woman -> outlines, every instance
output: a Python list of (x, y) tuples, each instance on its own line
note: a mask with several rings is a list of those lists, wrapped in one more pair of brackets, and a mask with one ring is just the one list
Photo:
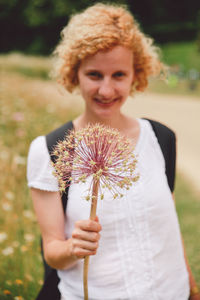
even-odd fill
[(134, 189), (127, 192), (125, 200), (109, 201), (109, 194), (98, 208), (97, 212), (98, 216), (95, 221), (88, 220), (89, 212), (89, 205), (80, 200), (80, 196), (83, 192), (83, 186), (71, 185), (69, 191), (67, 209), (64, 215), (56, 178), (52, 174), (50, 159), (45, 142), (45, 137), (38, 137), (31, 144), (28, 161), (28, 179), (34, 206), (42, 234), (45, 260), (53, 268), (57, 269), (60, 280), (59, 287), (62, 299), (78, 300), (83, 298), (82, 275), (83, 257), (87, 255), (91, 256), (88, 282), (90, 299), (129, 299), (133, 300), (140, 299), (185, 300), (199, 300), (200, 296), (184, 254), (179, 227), (172, 196), (166, 180), (163, 157), (154, 133), (148, 121), (139, 119), (130, 118), (121, 113), (121, 108), (128, 96), (136, 91), (143, 91), (147, 87), (149, 76), (159, 74), (164, 68), (159, 59), (151, 40), (142, 33), (130, 13), (122, 7), (102, 4), (97, 4), (72, 17), (68, 25), (62, 32), (62, 39), (55, 52), (58, 58), (57, 73), (60, 82), (67, 90), (71, 92), (78, 87), (85, 102), (85, 111), (72, 122), (75, 130), (85, 127), (89, 123), (101, 123), (116, 128), (123, 134), (132, 139), (138, 156), (138, 170), (140, 174), (140, 180)]

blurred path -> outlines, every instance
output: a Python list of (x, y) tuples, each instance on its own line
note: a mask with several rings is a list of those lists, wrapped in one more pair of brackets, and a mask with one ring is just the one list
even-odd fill
[(145, 93), (147, 94), (140, 95), (133, 99), (128, 99), (127, 103), (124, 106), (123, 111), (131, 116), (142, 117), (148, 117), (162, 122), (172, 128), (177, 133), (177, 164), (178, 170), (184, 174), (184, 175), (200, 194), (200, 99), (194, 98), (187, 96), (167, 95), (153, 94)]

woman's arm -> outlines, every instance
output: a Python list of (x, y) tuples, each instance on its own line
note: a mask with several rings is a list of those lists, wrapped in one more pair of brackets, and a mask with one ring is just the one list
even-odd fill
[[(190, 267), (189, 264), (186, 254), (183, 238), (182, 239), (182, 243), (184, 252), (184, 256), (185, 260), (188, 273), (189, 277), (190, 291), (190, 300), (200, 300), (200, 293), (196, 283)], [(175, 197), (173, 193), (172, 195), (175, 202)]]
[(189, 265), (188, 260), (186, 256), (186, 253), (183, 240), (182, 238), (183, 247), (184, 251), (184, 255), (185, 259), (188, 272), (189, 276), (190, 290), (190, 300), (200, 300), (200, 295), (199, 288), (198, 288), (193, 275)]
[(45, 261), (53, 268), (58, 269), (65, 269), (70, 267), (77, 259), (82, 258), (87, 255), (93, 255), (97, 253), (98, 243), (100, 236), (101, 225), (100, 225), (97, 217), (95, 221), (89, 220), (76, 221), (72, 234), (72, 238), (66, 239), (64, 231), (65, 219), (61, 199), (59, 192), (50, 192), (32, 188), (31, 190), (31, 194), (33, 201), (35, 211), (42, 235)]

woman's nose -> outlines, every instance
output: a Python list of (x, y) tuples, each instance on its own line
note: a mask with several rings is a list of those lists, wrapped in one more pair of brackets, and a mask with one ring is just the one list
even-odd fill
[(114, 95), (114, 88), (112, 83), (111, 80), (105, 79), (101, 81), (98, 92), (101, 97), (105, 99), (111, 99)]

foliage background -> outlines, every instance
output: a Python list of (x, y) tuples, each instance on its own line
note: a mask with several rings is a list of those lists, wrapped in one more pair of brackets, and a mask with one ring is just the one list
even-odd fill
[[(71, 14), (81, 10), (94, 3), (100, 1), (80, 0), (73, 1), (71, 0), (16, 0), (0, 0), (0, 22), (1, 38), (2, 42), (0, 51), (3, 52), (18, 50), (28, 53), (35, 54), (50, 54), (58, 40), (61, 29), (65, 26)], [(126, 4), (139, 22), (144, 32), (155, 38), (157, 43), (164, 43), (176, 41), (182, 41), (197, 40), (200, 29), (200, 10), (199, 1), (193, 0), (165, 0), (161, 1), (157, 0), (115, 0), (114, 3)]]

